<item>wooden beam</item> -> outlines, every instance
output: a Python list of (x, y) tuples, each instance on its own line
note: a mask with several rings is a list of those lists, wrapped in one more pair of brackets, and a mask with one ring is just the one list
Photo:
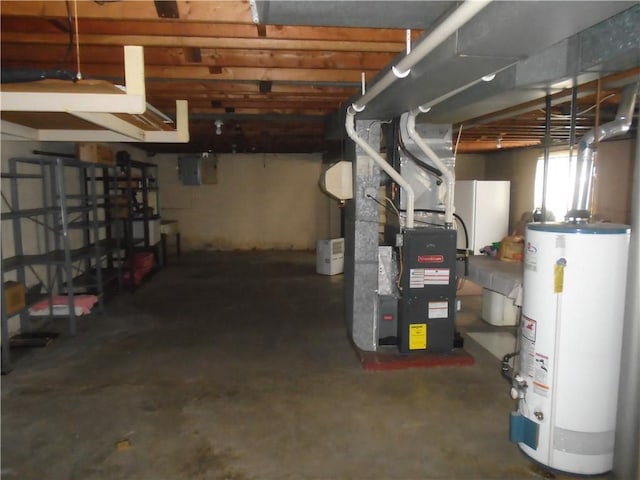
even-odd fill
[[(252, 24), (249, 1), (218, 0), (216, 1), (179, 1), (178, 6), (180, 19), (184, 21), (209, 21), (223, 23), (239, 23)], [(131, 20), (157, 20), (158, 16), (154, 2), (134, 0), (119, 2), (106, 2), (101, 5), (92, 1), (84, 1), (78, 2), (78, 13), (81, 18), (92, 18), (109, 19), (119, 21), (126, 19)], [(59, 17), (67, 17), (65, 1), (43, 0), (45, 1), (16, 1), (2, 2), (2, 14), (16, 16)]]
[[(170, 79), (199, 79), (238, 80), (245, 81), (252, 80), (324, 83), (355, 83), (360, 81), (361, 70), (336, 69), (332, 70), (277, 68), (260, 68), (240, 67), (226, 68), (199, 66), (160, 66), (152, 65), (145, 68), (145, 75), (147, 79), (157, 78)], [(121, 65), (91, 64), (84, 62), (82, 66), (83, 75), (95, 78), (122, 78), (122, 69)], [(55, 63), (38, 65), (43, 68), (55, 68)], [(9, 62), (2, 67), (21, 65)], [(212, 72), (209, 68), (217, 68)]]
[[(215, 100), (215, 105), (219, 108), (233, 107), (238, 108), (272, 109), (277, 108), (281, 108), (289, 110), (302, 110), (315, 109), (327, 111), (331, 111), (339, 107), (341, 103), (340, 101), (321, 101), (317, 100), (308, 102), (276, 100), (232, 99), (225, 99), (221, 100)], [(208, 99), (197, 99), (189, 98), (189, 104), (192, 111), (197, 111), (205, 110), (212, 107), (212, 101)], [(168, 99), (164, 100), (156, 100), (153, 105), (163, 111), (165, 111), (172, 106), (173, 100)]]
[[(80, 19), (82, 31), (96, 34), (119, 35), (135, 33), (141, 35), (252, 38), (261, 37), (254, 24), (231, 24), (214, 21), (203, 22), (169, 21), (154, 19), (154, 21), (142, 20), (132, 21), (126, 17), (119, 18), (117, 22), (111, 19), (89, 18), (84, 16)], [(353, 41), (405, 43), (405, 29), (298, 26), (287, 26), (265, 25), (265, 37), (275, 39), (302, 40)], [(1, 22), (2, 32), (24, 32), (55, 33), (60, 30), (55, 25), (66, 24), (66, 15), (53, 19), (59, 23), (52, 26), (49, 18), (39, 16), (23, 17), (7, 16), (3, 5)], [(415, 41), (421, 32), (415, 29), (412, 34)]]
[[(148, 95), (160, 94), (173, 91), (178, 92), (218, 94), (216, 93), (253, 94), (259, 93), (259, 81), (247, 82), (215, 81), (207, 81), (197, 80), (191, 81), (169, 80), (167, 81), (147, 82), (147, 91)], [(358, 92), (358, 87), (347, 87), (308, 85), (280, 83), (272, 83), (271, 95), (332, 96), (350, 96)]]
[[(321, 111), (316, 109), (282, 108), (275, 107), (262, 109), (256, 108), (237, 108), (234, 113), (245, 115), (263, 115), (267, 114), (290, 115), (300, 115), (317, 116), (322, 117), (334, 110), (326, 109)], [(222, 114), (226, 113), (224, 108), (215, 109), (210, 107), (201, 109), (190, 107), (190, 114)], [(171, 113), (167, 109), (167, 113)]]
[[(140, 45), (146, 47), (190, 47), (199, 48), (260, 50), (323, 51), (388, 52), (397, 53), (404, 50), (405, 44), (397, 42), (348, 41), (330, 40), (297, 40), (262, 38), (203, 37), (160, 36), (130, 35), (116, 35), (84, 34), (81, 40), (83, 45)], [(3, 32), (2, 37), (3, 43), (51, 44), (67, 45), (68, 41), (68, 35), (56, 33), (41, 33)]]
[[(197, 47), (167, 48), (149, 47), (145, 49), (145, 65), (187, 65), (195, 63), (214, 66), (232, 67), (241, 66), (283, 68), (314, 68), (323, 69), (327, 68), (350, 69), (380, 70), (395, 58), (395, 54), (375, 52), (285, 51), (226, 49), (205, 49)], [(19, 61), (24, 64), (26, 58), (30, 62), (49, 62), (53, 59), (63, 59), (67, 51), (67, 45), (43, 45), (4, 43), (0, 53), (3, 62)], [(122, 63), (122, 48), (118, 46), (108, 46), (82, 45), (81, 50), (81, 59), (90, 59), (92, 63)]]
[(339, 103), (349, 98), (349, 95), (318, 95), (312, 96), (300, 95), (247, 93), (240, 94), (219, 92), (202, 93), (202, 92), (192, 93), (181, 91), (168, 91), (160, 93), (148, 94), (148, 101), (154, 105), (159, 102), (173, 100), (176, 98), (188, 98), (193, 101), (201, 100), (206, 101), (214, 101), (237, 100), (257, 101), (286, 102), (296, 102), (300, 103), (307, 102), (328, 102)]

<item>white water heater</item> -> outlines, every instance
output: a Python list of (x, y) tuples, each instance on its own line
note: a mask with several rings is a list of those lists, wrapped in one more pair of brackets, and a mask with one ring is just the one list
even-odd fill
[(516, 440), (523, 452), (538, 462), (558, 470), (579, 474), (599, 474), (612, 470), (617, 403), (630, 229), (627, 225), (600, 224), (534, 223), (527, 226), (524, 263), (524, 289), (520, 335), (518, 388), (511, 390), (514, 397), (519, 394), (518, 411), (512, 415), (512, 430), (527, 433)]

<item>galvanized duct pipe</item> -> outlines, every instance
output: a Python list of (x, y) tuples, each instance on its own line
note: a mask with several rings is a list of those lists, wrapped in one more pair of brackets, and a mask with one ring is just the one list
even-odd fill
[(407, 129), (409, 136), (426, 156), (442, 171), (442, 175), (445, 181), (446, 188), (445, 211), (445, 228), (453, 228), (454, 194), (454, 190), (455, 178), (454, 174), (451, 170), (424, 141), (417, 132), (415, 128), (415, 120), (417, 115), (421, 113), (420, 109), (416, 109), (409, 112), (407, 120)]
[[(411, 68), (453, 34), (493, 0), (467, 0), (459, 7), (422, 40), (412, 51), (395, 65), (364, 94), (348, 108), (345, 120), (345, 127), (350, 138), (357, 144), (393, 179), (404, 189), (407, 195), (406, 228), (414, 228), (414, 203), (415, 195), (410, 185), (380, 156), (378, 152), (363, 139), (358, 136), (355, 130), (355, 117), (356, 113), (363, 111), (367, 104), (387, 88), (399, 78), (405, 78), (410, 72)], [(451, 188), (451, 202), (453, 202), (453, 197)]]
[(417, 45), (413, 49), (410, 54), (406, 56), (394, 66), (367, 91), (362, 97), (352, 104), (353, 109), (357, 112), (361, 112), (369, 102), (382, 92), (398, 79), (406, 77), (410, 72), (411, 68), (437, 47), (490, 3), (493, 0), (467, 0), (441, 23)]
[(592, 173), (595, 151), (593, 144), (597, 141), (601, 141), (625, 132), (629, 130), (632, 121), (637, 92), (639, 83), (627, 86), (623, 91), (615, 120), (592, 129), (585, 134), (580, 141), (576, 167), (576, 176), (571, 207), (567, 215), (567, 220), (579, 222), (585, 222), (589, 220), (592, 182)]
[(351, 106), (347, 110), (345, 125), (348, 136), (368, 154), (393, 180), (397, 182), (400, 188), (404, 189), (407, 195), (406, 222), (406, 228), (414, 228), (414, 203), (415, 195), (413, 190), (409, 183), (370, 145), (365, 140), (358, 136), (355, 127), (355, 116), (356, 112)]

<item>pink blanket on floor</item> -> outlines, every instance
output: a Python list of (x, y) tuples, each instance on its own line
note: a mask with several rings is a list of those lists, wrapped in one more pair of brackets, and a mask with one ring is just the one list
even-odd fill
[[(98, 299), (95, 295), (74, 295), (74, 307), (80, 307), (82, 310), (82, 314), (86, 314), (90, 313), (91, 309)], [(52, 300), (52, 306), (64, 306), (68, 305), (68, 296), (54, 296)], [(44, 299), (33, 306), (32, 310), (36, 312), (50, 308), (48, 299)]]

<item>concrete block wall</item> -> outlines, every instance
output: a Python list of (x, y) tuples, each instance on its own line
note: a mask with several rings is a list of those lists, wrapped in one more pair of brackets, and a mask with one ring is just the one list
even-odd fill
[(340, 215), (338, 202), (330, 198), (321, 191), (318, 184), (322, 169), (321, 154), (224, 154), (217, 157), (217, 183), (192, 186), (183, 186), (178, 177), (178, 155), (162, 155), (154, 156), (151, 161), (159, 165), (160, 206), (163, 219), (178, 220), (181, 234), (182, 246), (185, 250), (314, 249), (317, 239), (338, 237), (340, 232)]

